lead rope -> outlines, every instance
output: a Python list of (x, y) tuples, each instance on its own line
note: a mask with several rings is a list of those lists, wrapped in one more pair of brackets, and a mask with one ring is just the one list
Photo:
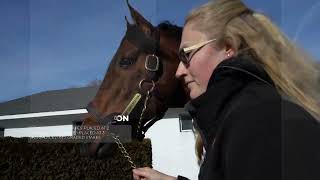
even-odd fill
[[(116, 143), (119, 149), (123, 156), (123, 157), (127, 159), (131, 167), (131, 168), (135, 169), (136, 168), (136, 164), (133, 161), (131, 157), (127, 151), (123, 144), (119, 138), (119, 136), (111, 132), (109, 133)], [(137, 129), (137, 133), (139, 133), (140, 127), (142, 122), (142, 118), (145, 111), (146, 110), (148, 101), (150, 97), (150, 89), (149, 91), (148, 89), (146, 98), (144, 102), (144, 106), (140, 115), (140, 116)]]

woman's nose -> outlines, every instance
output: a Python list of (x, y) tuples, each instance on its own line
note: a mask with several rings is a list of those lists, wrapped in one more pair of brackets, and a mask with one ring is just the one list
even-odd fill
[(185, 66), (182, 62), (180, 62), (176, 71), (176, 75), (175, 73), (176, 78), (180, 78), (185, 75), (187, 74), (187, 70)]

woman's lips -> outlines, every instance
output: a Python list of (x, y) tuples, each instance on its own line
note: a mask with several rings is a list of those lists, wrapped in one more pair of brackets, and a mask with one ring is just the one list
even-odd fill
[(195, 81), (189, 81), (185, 83), (185, 85), (187, 88), (189, 84)]

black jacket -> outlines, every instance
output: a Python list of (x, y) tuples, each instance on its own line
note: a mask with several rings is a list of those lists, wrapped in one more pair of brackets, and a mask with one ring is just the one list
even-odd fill
[(203, 163), (200, 168), (199, 179), (204, 180), (296, 180), (320, 180), (320, 125), (309, 113), (299, 106), (283, 98), (276, 90), (272, 81), (264, 70), (256, 63), (251, 60), (237, 57), (229, 59), (224, 61), (217, 66), (210, 78), (207, 91), (195, 99), (191, 100), (185, 107), (194, 119), (194, 125), (198, 130), (203, 140), (206, 152)]

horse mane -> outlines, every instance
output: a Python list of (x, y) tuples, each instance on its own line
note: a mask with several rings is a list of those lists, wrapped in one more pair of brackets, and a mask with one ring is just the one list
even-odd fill
[(161, 29), (159, 30), (163, 30), (167, 32), (168, 32), (169, 36), (180, 42), (181, 41), (182, 31), (182, 27), (180, 27), (171, 23), (168, 21), (165, 21), (161, 22), (161, 23), (157, 25), (157, 28)]

